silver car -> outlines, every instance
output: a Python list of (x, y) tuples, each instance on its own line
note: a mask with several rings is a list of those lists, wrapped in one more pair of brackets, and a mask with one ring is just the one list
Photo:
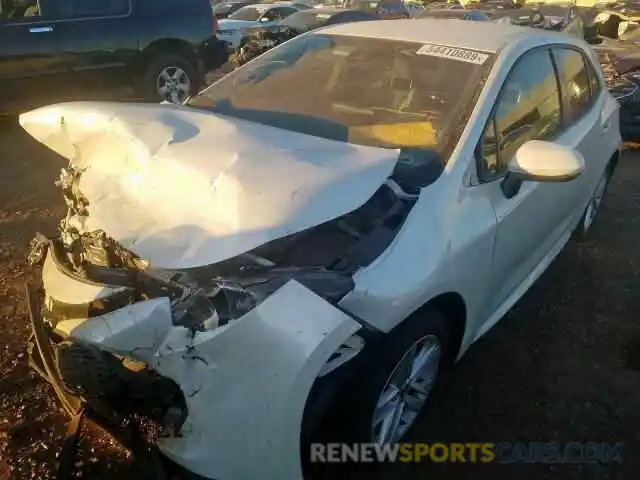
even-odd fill
[[(452, 365), (516, 303), (572, 237), (582, 238), (592, 226), (621, 150), (617, 104), (606, 88), (601, 67), (586, 43), (574, 36), (495, 23), (453, 20), (397, 20), (344, 24), (314, 31), (284, 43), (216, 82), (183, 106), (89, 102), (52, 105), (23, 114), (19, 119), (26, 132), (71, 161), (58, 181), (70, 208), (55, 238), (37, 237), (30, 250), (30, 263), (43, 265), (42, 290), (31, 290), (35, 366), (54, 384), (67, 411), (99, 401), (121, 416), (147, 414), (165, 428), (157, 447), (174, 462), (202, 476), (221, 479), (298, 479), (302, 476), (300, 441), (323, 437), (386, 444), (401, 441), (425, 405), (443, 369)], [(343, 412), (344, 422), (324, 421), (334, 412)]]

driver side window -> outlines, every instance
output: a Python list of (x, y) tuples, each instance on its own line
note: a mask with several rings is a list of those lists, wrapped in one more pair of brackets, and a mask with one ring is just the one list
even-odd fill
[(482, 181), (490, 181), (504, 174), (509, 163), (518, 149), (527, 141), (535, 139), (547, 140), (553, 138), (559, 133), (561, 126), (561, 97), (557, 78), (550, 54), (547, 49), (539, 49), (526, 54), (518, 60), (506, 80), (499, 94), (490, 120), (487, 125), (479, 146), (480, 168), (479, 174)]

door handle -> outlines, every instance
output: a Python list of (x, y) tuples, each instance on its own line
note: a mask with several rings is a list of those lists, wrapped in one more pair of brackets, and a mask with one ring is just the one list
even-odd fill
[(610, 129), (612, 125), (612, 120), (609, 118), (602, 123), (602, 129), (603, 133), (607, 133)]
[(34, 27), (29, 29), (29, 32), (32, 33), (45, 33), (54, 31), (52, 26), (44, 26), (42, 27)]

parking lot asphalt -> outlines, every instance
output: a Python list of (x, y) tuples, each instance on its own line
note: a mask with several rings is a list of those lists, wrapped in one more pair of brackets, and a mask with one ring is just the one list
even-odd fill
[[(429, 411), (421, 418), (409, 441), (423, 442), (624, 442), (623, 463), (587, 465), (539, 464), (518, 465), (421, 463), (387, 465), (377, 471), (353, 472), (350, 478), (399, 479), (489, 479), (508, 475), (512, 478), (592, 479), (635, 478), (640, 470), (640, 322), (640, 153), (628, 150), (624, 155), (588, 243), (569, 245), (529, 292), (487, 336), (475, 345), (432, 397)], [(29, 333), (22, 285), (30, 276), (22, 264), (26, 244), (36, 230), (52, 231), (64, 212), (63, 201), (53, 182), (64, 162), (26, 136), (17, 126), (5, 120), (0, 127), (0, 380), (0, 479), (3, 469), (11, 469), (11, 479), (51, 478), (67, 421), (57, 408), (51, 389), (28, 370), (24, 348)], [(109, 438), (90, 428), (83, 439), (77, 465), (78, 475), (89, 478), (134, 478), (130, 457)]]

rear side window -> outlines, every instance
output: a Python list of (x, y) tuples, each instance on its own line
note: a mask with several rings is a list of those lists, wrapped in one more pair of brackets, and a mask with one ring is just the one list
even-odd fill
[(130, 0), (57, 0), (57, 16), (62, 19), (79, 18), (97, 17), (114, 16), (127, 14), (130, 10)]
[(600, 95), (601, 91), (601, 87), (600, 80), (596, 71), (591, 61), (586, 60), (586, 63), (589, 75), (590, 90), (591, 96), (595, 99)]
[(491, 120), (487, 126), (480, 145), (481, 175), (483, 181), (488, 181), (503, 174), (519, 147), (527, 141), (535, 139), (551, 139), (559, 133), (561, 128), (561, 97), (557, 78), (549, 51), (544, 48), (527, 54), (518, 60), (504, 83), (497, 100)]
[(567, 48), (553, 48), (553, 54), (557, 69), (560, 77), (565, 107), (565, 122), (571, 124), (582, 118), (589, 110), (593, 104), (594, 98), (591, 93), (592, 86), (588, 69), (583, 55), (579, 52), (575, 50)]

